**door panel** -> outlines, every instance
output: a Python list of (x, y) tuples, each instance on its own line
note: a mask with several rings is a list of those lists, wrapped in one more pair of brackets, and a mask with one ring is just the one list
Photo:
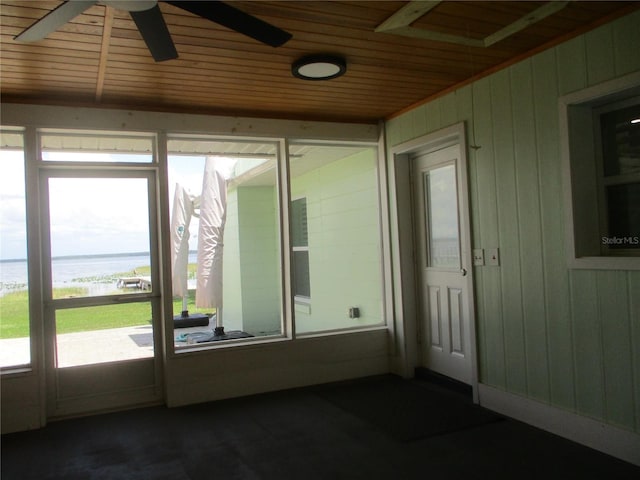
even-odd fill
[[(71, 308), (55, 308), (56, 344), (56, 368), (63, 368), (154, 357), (154, 348), (153, 327), (151, 323), (152, 313), (152, 304), (148, 302), (141, 302)], [(105, 321), (103, 319), (109, 319), (108, 325), (95, 325)]]
[(465, 383), (471, 383), (472, 377), (471, 373), (472, 363), (470, 348), (469, 286), (465, 277), (467, 265), (462, 254), (461, 241), (467, 234), (462, 230), (460, 193), (462, 188), (459, 177), (459, 146), (455, 145), (425, 154), (416, 154), (411, 157), (414, 195), (416, 243), (418, 252), (419, 296), (423, 297), (419, 328), (421, 339), (421, 365), (434, 371)]
[(148, 360), (143, 362), (138, 360), (60, 369), (56, 371), (55, 378), (57, 391), (55, 396), (50, 395), (48, 408), (50, 417), (74, 416), (83, 413), (112, 410), (131, 406), (156, 402), (160, 397), (161, 392), (156, 380), (155, 366), (153, 362)]
[(440, 287), (431, 285), (429, 288), (429, 309), (430, 315), (429, 320), (431, 331), (431, 346), (437, 348), (442, 349), (442, 342), (441, 327), (442, 323), (441, 312), (440, 291)]
[(86, 394), (88, 388), (95, 395), (107, 394), (113, 391), (115, 385), (118, 392), (140, 388), (142, 386), (153, 386), (154, 373), (152, 362), (119, 362), (100, 367), (100, 375), (96, 376), (96, 369), (89, 366), (79, 367), (73, 370), (63, 369), (58, 373), (58, 387), (60, 391), (60, 399), (80, 397)]
[(453, 288), (449, 288), (450, 323), (450, 330), (451, 344), (450, 348), (452, 354), (464, 355), (465, 353), (463, 337), (463, 324), (464, 320), (462, 317), (463, 308), (462, 303), (463, 294), (461, 289)]

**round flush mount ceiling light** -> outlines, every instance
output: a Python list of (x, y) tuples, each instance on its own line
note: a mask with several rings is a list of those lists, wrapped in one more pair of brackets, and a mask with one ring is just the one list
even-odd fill
[(299, 59), (292, 64), (292, 73), (295, 77), (306, 80), (327, 80), (339, 77), (346, 72), (346, 63), (345, 59), (337, 56), (325, 55), (309, 55)]

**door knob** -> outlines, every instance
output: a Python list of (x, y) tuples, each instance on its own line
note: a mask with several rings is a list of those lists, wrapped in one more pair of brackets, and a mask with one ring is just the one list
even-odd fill
[(461, 270), (461, 274), (462, 276), (466, 276), (467, 274), (467, 270), (463, 268)]

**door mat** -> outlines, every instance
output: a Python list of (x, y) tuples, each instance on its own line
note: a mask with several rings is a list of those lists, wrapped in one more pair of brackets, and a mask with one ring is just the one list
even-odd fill
[(141, 333), (139, 334), (130, 334), (129, 337), (135, 342), (138, 347), (146, 347), (153, 346), (153, 333)]
[(373, 425), (401, 442), (407, 442), (467, 429), (502, 420), (501, 416), (472, 403), (471, 400), (423, 382), (407, 380), (392, 376), (385, 376), (323, 387), (317, 391), (320, 396), (336, 406)]

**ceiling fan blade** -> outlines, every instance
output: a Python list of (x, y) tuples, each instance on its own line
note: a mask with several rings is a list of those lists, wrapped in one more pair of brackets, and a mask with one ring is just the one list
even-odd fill
[(141, 11), (131, 11), (130, 14), (134, 21), (155, 61), (158, 62), (177, 58), (178, 54), (170, 34), (159, 7), (156, 4), (153, 8)]
[(30, 42), (41, 40), (98, 2), (95, 0), (77, 0), (75, 1), (68, 1), (63, 3), (37, 21), (25, 30), (15, 37), (15, 41)]
[(172, 5), (241, 33), (261, 42), (274, 47), (280, 46), (287, 42), (292, 36), (291, 34), (266, 22), (222, 2), (218, 1), (203, 2), (199, 1), (167, 1)]

